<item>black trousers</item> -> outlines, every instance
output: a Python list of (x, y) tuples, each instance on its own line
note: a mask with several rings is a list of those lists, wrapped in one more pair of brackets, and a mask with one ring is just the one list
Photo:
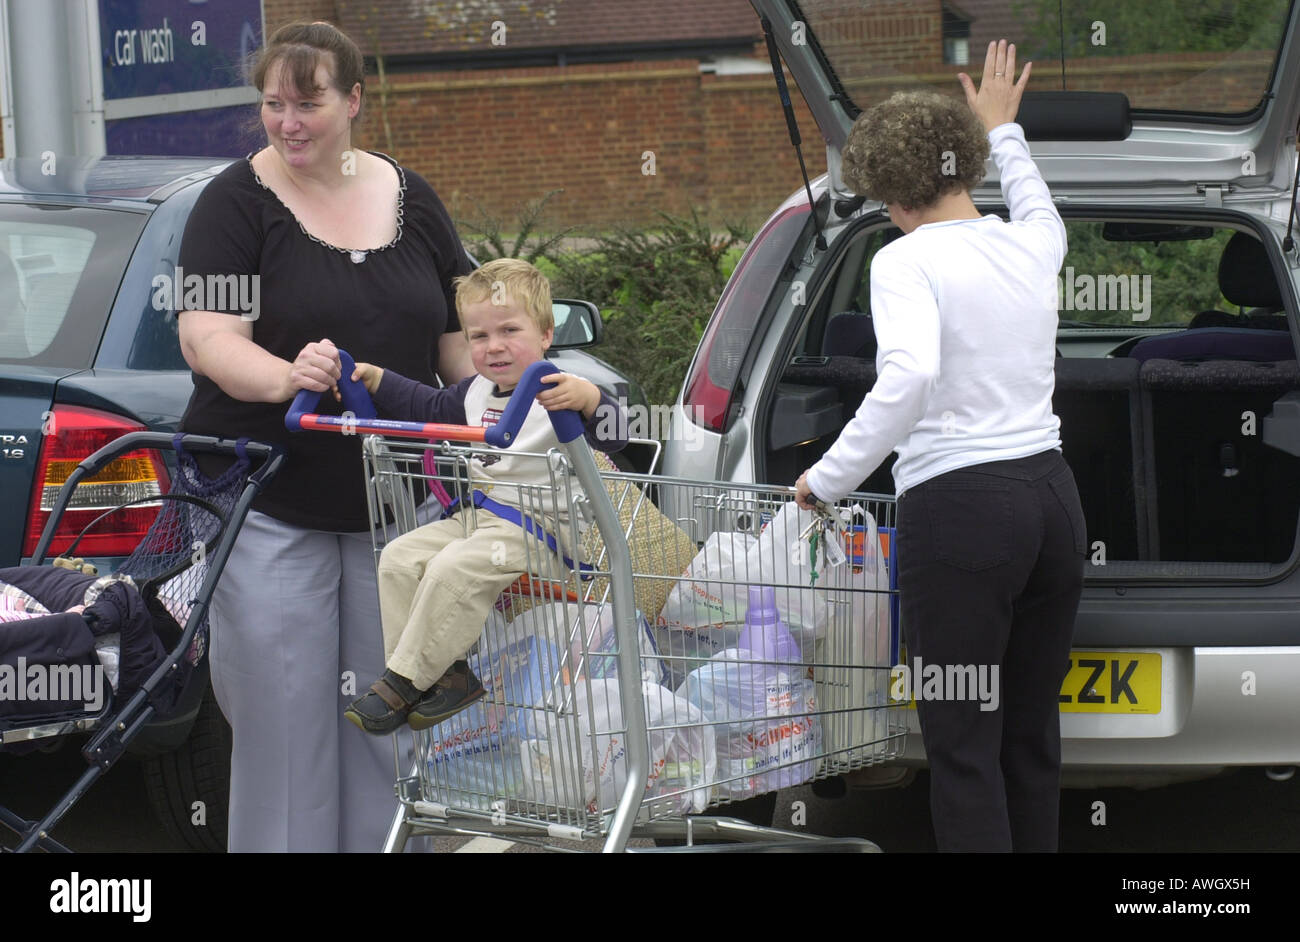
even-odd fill
[[(1082, 588), (1087, 536), (1075, 480), (1059, 451), (1053, 449), (1027, 458), (976, 465), (938, 476), (907, 490), (898, 503), (898, 558), (901, 617), (909, 664), (941, 665), (949, 682), (928, 691), (941, 697), (924, 700), (921, 677), (912, 677), (923, 740), (931, 771), (931, 811), (939, 851), (1056, 851), (1059, 839), (1060, 736), (1058, 695), (1067, 670), (1074, 621)], [(991, 682), (996, 664), (996, 710), (950, 681), (963, 673), (948, 667), (984, 668)]]

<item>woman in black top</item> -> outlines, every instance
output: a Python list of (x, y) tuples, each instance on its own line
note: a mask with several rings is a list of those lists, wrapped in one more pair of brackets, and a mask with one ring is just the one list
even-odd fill
[[(427, 181), (387, 157), (351, 148), (351, 125), (361, 109), (364, 75), (360, 51), (345, 35), (326, 23), (285, 26), (272, 35), (253, 71), (269, 146), (228, 167), (205, 188), (189, 220), (178, 262), (185, 276), (236, 275), (240, 291), (206, 292), (200, 304), (188, 296), (179, 320), (182, 351), (194, 372), (195, 390), (182, 424), (184, 431), (278, 442), (288, 448), (286, 466), (253, 506), (213, 600), (211, 657), (214, 691), (234, 731), (229, 850), (379, 850), (393, 812), (391, 748), (359, 733), (341, 719), (342, 707), (355, 693), (356, 679), (382, 671), (383, 655), (358, 436), (287, 434), (282, 418), (298, 390), (330, 391), (341, 375), (338, 347), (431, 385), (436, 371), (450, 384), (474, 372), (455, 311), (451, 280), (471, 269), (449, 217)], [(322, 397), (321, 411), (339, 410), (332, 396)]]

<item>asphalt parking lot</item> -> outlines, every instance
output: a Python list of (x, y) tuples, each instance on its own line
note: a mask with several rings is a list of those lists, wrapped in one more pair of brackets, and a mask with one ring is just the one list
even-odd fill
[[(1061, 793), (1061, 851), (1084, 853), (1300, 852), (1300, 774), (1283, 783), (1269, 780), (1261, 769), (1239, 769), (1212, 779), (1147, 790), (1116, 788), (1068, 789)], [(780, 827), (840, 837), (866, 837), (889, 853), (923, 853), (935, 851), (928, 812), (928, 779), (922, 772), (911, 786), (899, 789), (850, 789), (843, 798), (818, 798), (808, 786), (779, 793), (774, 823)], [(74, 850), (101, 853), (173, 852), (179, 850), (156, 823), (146, 801), (140, 764), (128, 759), (109, 772), (69, 814), (54, 835)], [(79, 753), (68, 746), (53, 755), (0, 756), (0, 803), (31, 817), (49, 807), (83, 767)], [(536, 848), (500, 841), (457, 837), (438, 839), (435, 850), (493, 853), (531, 852)], [(1098, 801), (1104, 805), (1105, 824), (1099, 822)], [(13, 844), (7, 832), (0, 843)]]

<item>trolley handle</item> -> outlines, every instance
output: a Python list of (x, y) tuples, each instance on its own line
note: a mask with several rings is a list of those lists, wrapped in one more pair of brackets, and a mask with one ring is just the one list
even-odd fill
[[(526, 368), (499, 422), (489, 427), (379, 419), (372, 401), (363, 383), (351, 379), (356, 363), (346, 351), (339, 350), (342, 372), (339, 387), (345, 414), (340, 416), (321, 415), (314, 412), (322, 393), (304, 389), (298, 392), (285, 417), (286, 428), (292, 432), (307, 430), (340, 432), (344, 434), (376, 434), (426, 440), (431, 439), (467, 442), (484, 442), (498, 448), (507, 448), (512, 444), (538, 392), (543, 388), (542, 377), (560, 371), (554, 364), (544, 360), (535, 362)], [(560, 442), (567, 443), (583, 435), (584, 425), (579, 413), (569, 410), (560, 410), (548, 413)]]

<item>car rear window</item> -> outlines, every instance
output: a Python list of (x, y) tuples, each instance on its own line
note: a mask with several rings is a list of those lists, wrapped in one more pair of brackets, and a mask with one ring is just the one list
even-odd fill
[[(1269, 302), (1261, 284), (1246, 284), (1246, 295), (1239, 294), (1242, 284), (1258, 277), (1267, 264), (1235, 272), (1234, 266), (1247, 264), (1240, 256), (1228, 254), (1230, 240), (1246, 241), (1258, 257), (1267, 255), (1257, 239), (1230, 228), (1170, 221), (1114, 220), (1108, 222), (1065, 218), (1068, 251), (1057, 277), (1057, 309), (1062, 331), (1096, 328), (1177, 329), (1196, 323), (1216, 326), (1261, 325), (1250, 317), (1260, 315), (1278, 319), (1267, 326), (1286, 327), (1280, 311)], [(849, 248), (833, 283), (809, 318), (800, 353), (815, 355), (823, 353), (825, 325), (834, 314), (870, 312), (870, 266), (876, 252), (899, 233), (895, 228), (883, 228), (862, 235), (860, 249)]]
[(846, 0), (798, 0), (809, 36), (795, 38), (816, 43), (854, 105), (865, 110), (900, 89), (927, 85), (956, 97), (962, 94), (953, 77), (959, 69), (982, 70), (988, 41), (1005, 38), (1017, 44), (1018, 62), (1033, 60), (1034, 88), (1125, 92), (1133, 110), (1225, 115), (1248, 113), (1261, 104), (1270, 86), (1291, 13), (1292, 0), (1068, 0), (965, 0), (919, 3), (890, 0), (868, 3)]
[(148, 215), (119, 210), (28, 203), (0, 205), (0, 362), (67, 368), (85, 368), (91, 365), (124, 269)]
[(1088, 221), (1066, 220), (1068, 251), (1058, 278), (1058, 314), (1064, 326), (1186, 327), (1200, 311), (1218, 310), (1239, 315), (1246, 312), (1223, 296), (1219, 278), (1220, 263), (1229, 239), (1234, 235), (1233, 229), (1189, 226), (1180, 238), (1162, 239), (1157, 235), (1129, 240), (1116, 237), (1111, 225)]

